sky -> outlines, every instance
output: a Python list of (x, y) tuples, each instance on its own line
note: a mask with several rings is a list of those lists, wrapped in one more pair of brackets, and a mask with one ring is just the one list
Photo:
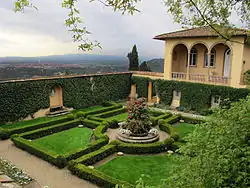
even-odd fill
[[(164, 56), (164, 42), (155, 40), (152, 38), (159, 34), (181, 29), (180, 25), (173, 23), (171, 16), (167, 13), (167, 9), (164, 5), (161, 0), (144, 0), (137, 5), (141, 12), (134, 15), (123, 15), (119, 12), (115, 12), (111, 9), (103, 6), (100, 2), (89, 3), (89, 0), (80, 0), (78, 7), (80, 9), (82, 18), (87, 28), (92, 34), (88, 36), (89, 39), (96, 40), (101, 43), (102, 49), (97, 48), (92, 51), (87, 53), (94, 54), (100, 54), (120, 56), (126, 56), (129, 51), (131, 51), (133, 44), (137, 45), (139, 56), (156, 58)], [(64, 21), (67, 17), (67, 11), (61, 7), (61, 0), (37, 0), (32, 2), (38, 7), (38, 12), (34, 9), (27, 9), (22, 13), (15, 13), (13, 10), (15, 0), (10, 0), (6, 1), (0, 0), (0, 57), (11, 56), (23, 56), (27, 57), (69, 54), (86, 53), (78, 50), (77, 44), (72, 42), (71, 36), (64, 25)]]

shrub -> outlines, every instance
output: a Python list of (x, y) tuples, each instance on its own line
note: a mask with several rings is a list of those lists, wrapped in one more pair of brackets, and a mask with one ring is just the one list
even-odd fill
[(126, 109), (124, 108), (118, 108), (120, 109), (116, 109), (109, 111), (104, 112), (97, 115), (95, 116), (102, 118), (108, 118), (122, 113), (126, 112)]
[(98, 115), (96, 114), (100, 115), (99, 114), (111, 111), (122, 108), (123, 106), (120, 104), (115, 104), (115, 105), (108, 107), (104, 107), (97, 110), (92, 111), (84, 113), (87, 115)]
[(117, 151), (114, 145), (107, 145), (101, 148), (100, 149), (88, 154), (81, 157), (75, 160), (75, 162), (84, 164), (85, 165), (90, 165), (94, 164), (99, 161), (100, 161), (106, 157), (116, 152)]
[(183, 116), (182, 114), (181, 119), (185, 120), (184, 121), (184, 122), (194, 124), (200, 124), (205, 122), (207, 120), (203, 119), (194, 117), (187, 116)]
[(108, 144), (109, 140), (108, 136), (105, 136), (91, 143), (85, 148), (81, 148), (76, 151), (74, 151), (63, 156), (69, 161), (73, 159), (76, 159), (84, 155), (97, 150), (103, 146), (106, 146), (104, 145)]
[(165, 144), (167, 148), (172, 148), (173, 145), (175, 140), (172, 138), (168, 138), (164, 141), (164, 145)]
[(88, 114), (87, 119), (92, 120), (97, 122), (101, 122), (105, 121), (105, 119), (97, 117), (92, 115), (89, 115)]
[(68, 120), (73, 120), (75, 118), (73, 114), (68, 114), (67, 116)]
[(114, 120), (106, 122), (108, 123), (108, 128), (114, 129), (119, 128), (119, 125), (117, 120)]
[(118, 185), (122, 186), (123, 184), (126, 188), (130, 188), (134, 187), (133, 185), (127, 182), (120, 180), (114, 178), (103, 173), (98, 171), (98, 170), (88, 168), (88, 167), (82, 164), (74, 164), (74, 162), (72, 162), (70, 166), (71, 167), (70, 170), (74, 175), (76, 175), (81, 178), (92, 182), (93, 183), (98, 185), (101, 187), (109, 188), (113, 188), (117, 185)]
[(103, 101), (102, 104), (102, 106), (107, 107), (112, 106), (112, 103), (108, 101)]
[(181, 116), (179, 115), (175, 115), (171, 117), (170, 117), (164, 121), (165, 123), (169, 124), (173, 124), (177, 122), (181, 119)]
[(76, 113), (76, 117), (79, 118), (84, 117), (82, 118), (86, 117), (86, 113), (80, 111)]
[(92, 129), (94, 129), (101, 124), (99, 123), (101, 122), (92, 121), (94, 120), (85, 119), (81, 119), (81, 121), (83, 125)]
[(154, 110), (149, 110), (149, 114), (152, 116), (157, 117), (164, 114), (163, 112)]
[(107, 136), (103, 134), (106, 132), (106, 131), (108, 127), (108, 124), (103, 123), (97, 127), (94, 131), (94, 135), (95, 139), (99, 139), (104, 137)]
[(1, 140), (5, 140), (9, 138), (11, 134), (9, 130), (4, 129), (0, 127), (0, 138)]
[(78, 120), (73, 120), (61, 124), (53, 125), (55, 126), (46, 127), (39, 129), (27, 132), (20, 134), (20, 136), (26, 139), (35, 139), (55, 133), (72, 128), (78, 125), (79, 125), (80, 121)]
[(153, 125), (154, 126), (156, 126), (157, 125), (159, 120), (161, 119), (165, 119), (172, 116), (172, 114), (170, 113), (165, 113), (161, 115), (156, 117), (152, 117), (150, 118)]

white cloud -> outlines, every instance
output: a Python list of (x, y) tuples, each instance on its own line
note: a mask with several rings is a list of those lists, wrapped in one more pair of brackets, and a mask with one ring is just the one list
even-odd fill
[[(166, 9), (160, 0), (155, 1), (149, 0), (143, 0), (137, 7), (142, 11), (133, 16), (127, 15), (122, 16), (120, 12), (116, 12), (96, 2), (90, 3), (87, 1), (80, 1), (79, 6), (86, 25), (92, 33), (88, 38), (98, 40), (104, 49), (95, 49), (92, 53), (96, 53), (116, 55), (126, 55), (129, 50), (131, 50), (133, 44), (137, 44), (140, 55), (146, 57), (164, 57), (164, 44), (160, 41), (156, 41), (152, 39), (155, 35), (180, 28), (179, 25), (174, 24)], [(77, 45), (71, 42), (71, 38), (64, 24), (64, 20), (67, 16), (67, 10), (62, 9), (60, 5), (60, 1), (42, 0), (37, 1), (38, 11), (27, 9), (24, 14), (20, 13), (14, 13), (12, 9), (14, 0), (8, 1), (0, 2), (0, 15), (1, 19), (0, 26), (0, 56), (34, 56), (71, 53), (77, 53)]]

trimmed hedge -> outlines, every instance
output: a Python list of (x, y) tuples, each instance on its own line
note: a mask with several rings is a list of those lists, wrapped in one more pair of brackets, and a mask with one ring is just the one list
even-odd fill
[(87, 116), (87, 119), (92, 120), (97, 122), (101, 122), (100, 123), (106, 120), (102, 118), (101, 118), (91, 115)]
[(104, 135), (104, 134), (108, 128), (108, 126), (107, 122), (105, 122), (103, 123), (97, 127), (96, 126), (96, 130), (95, 128), (93, 135), (94, 134), (95, 139), (99, 139), (104, 137), (107, 135)]
[(60, 168), (64, 168), (66, 166), (67, 162), (67, 161), (64, 157), (60, 156), (55, 153), (54, 152), (45, 150), (38, 145), (21, 137), (18, 136), (14, 137), (13, 135), (12, 140), (16, 147), (23, 149), (29, 153), (41, 158), (44, 160), (49, 162), (55, 165)]
[(101, 172), (97, 170), (88, 168), (88, 167), (82, 164), (78, 163), (71, 162), (69, 166), (70, 167), (69, 169), (72, 173), (72, 174), (76, 175), (81, 178), (92, 182), (92, 183), (96, 184), (101, 187), (108, 188), (113, 188), (117, 185), (118, 185), (122, 186), (123, 184), (126, 188), (130, 188), (134, 187), (133, 185), (127, 182), (120, 180), (116, 179)]
[(149, 115), (154, 116), (152, 117), (157, 117), (163, 115), (164, 113), (164, 112), (153, 110), (150, 109), (149, 111)]
[(100, 125), (100, 122), (97, 122), (92, 120), (86, 119), (82, 119), (81, 121), (84, 126), (94, 129)]
[(83, 113), (87, 116), (88, 115), (95, 115), (111, 111), (117, 109), (122, 108), (122, 105), (120, 104), (114, 104), (114, 105), (109, 107), (105, 107), (95, 110)]
[(65, 130), (75, 127), (81, 123), (82, 122), (78, 119), (70, 121), (60, 124), (59, 124), (52, 126), (39, 129), (28, 132), (23, 133), (18, 136), (25, 138), (26, 139), (36, 139), (45, 136), (55, 133)]
[(168, 133), (170, 136), (174, 141), (178, 141), (180, 138), (179, 133), (175, 131), (176, 130), (172, 127), (173, 126), (163, 121), (162, 123), (159, 123), (159, 126), (160, 130), (161, 130)]
[(84, 155), (97, 150), (104, 146), (108, 144), (109, 140), (110, 139), (106, 136), (103, 136), (103, 137), (97, 140), (92, 143), (89, 144), (86, 148), (82, 148), (75, 151), (73, 151), (65, 155), (64, 154), (64, 158), (68, 161), (76, 159)]
[(246, 88), (245, 89), (241, 88), (235, 88), (224, 86), (220, 86), (204, 84), (187, 82), (176, 81), (166, 80), (155, 80), (147, 78), (132, 76), (132, 82), (137, 84), (137, 92), (139, 97), (145, 97), (145, 89), (147, 89), (147, 85), (148, 81), (152, 81), (154, 86), (155, 92), (160, 98), (160, 102), (169, 106), (171, 105), (173, 96), (173, 91), (176, 90), (181, 91), (181, 98), (180, 105), (191, 110), (201, 113), (205, 110), (209, 109), (211, 105), (211, 100), (212, 96), (219, 95), (221, 98), (221, 100), (228, 99), (232, 102), (237, 101), (240, 99), (245, 98), (250, 92), (250, 90)]
[(165, 113), (159, 116), (155, 117), (151, 117), (150, 119), (152, 122), (154, 126), (158, 124), (158, 122), (160, 119), (164, 119), (168, 118), (172, 116), (172, 114), (167, 112), (168, 113)]
[(77, 162), (75, 163), (80, 163), (86, 165), (92, 165), (99, 161), (100, 161), (110, 155), (116, 152), (117, 150), (115, 146), (113, 145), (107, 145), (98, 150), (83, 156), (73, 161)]
[(186, 116), (181, 115), (181, 119), (185, 121), (184, 122), (192, 124), (199, 124), (204, 123), (207, 121), (204, 119), (198, 118)]
[(108, 118), (119, 114), (123, 113), (127, 111), (125, 108), (119, 108), (121, 109), (117, 109), (110, 111), (106, 111), (108, 112), (101, 113), (97, 115), (96, 116), (100, 118)]
[(34, 130), (47, 127), (58, 124), (66, 122), (73, 119), (71, 118), (73, 117), (67, 116), (65, 117), (60, 118), (62, 119), (52, 120), (45, 123), (40, 123), (23, 126), (17, 128), (11, 129), (2, 129), (0, 126), (0, 139), (6, 139), (10, 138), (11, 135), (16, 134), (20, 134), (25, 132)]
[(87, 76), (67, 78), (32, 80), (0, 83), (0, 124), (17, 121), (30, 115), (32, 115), (39, 110), (48, 108), (50, 104), (49, 96), (52, 88), (56, 86), (62, 87), (63, 93), (63, 102), (65, 106), (74, 108), (75, 109), (82, 109), (89, 106), (101, 104), (104, 101), (115, 101), (123, 99), (126, 99), (130, 92), (131, 84), (131, 73), (118, 73), (116, 74)]
[(173, 123), (179, 122), (180, 118), (181, 120), (181, 115), (177, 114), (178, 115), (174, 115), (164, 120), (164, 123), (171, 124), (175, 124)]

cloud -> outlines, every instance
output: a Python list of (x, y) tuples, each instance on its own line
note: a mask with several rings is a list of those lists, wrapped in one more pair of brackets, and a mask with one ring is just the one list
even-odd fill
[[(102, 44), (102, 49), (95, 49), (92, 53), (96, 53), (116, 55), (126, 55), (131, 49), (133, 44), (137, 44), (139, 54), (144, 57), (164, 57), (164, 43), (160, 41), (156, 41), (152, 39), (155, 35), (178, 29), (181, 27), (173, 23), (172, 19), (167, 13), (166, 7), (159, 1), (145, 0), (137, 5), (141, 11), (133, 16), (127, 15), (123, 15), (119, 12), (115, 12), (109, 8), (105, 7), (101, 4), (97, 2), (90, 3), (87, 1), (80, 1), (78, 5), (85, 25), (93, 33), (87, 37), (93, 40), (97, 40)], [(67, 10), (61, 8), (60, 1), (42, 0), (34, 1), (40, 10), (26, 9), (24, 13), (13, 13), (13, 4), (14, 0), (0, 2), (0, 17), (2, 18), (0, 24), (0, 56), (34, 56), (58, 54), (73, 53), (80, 53), (77, 50), (77, 44), (72, 43), (71, 37), (64, 25), (64, 21), (67, 17)]]

